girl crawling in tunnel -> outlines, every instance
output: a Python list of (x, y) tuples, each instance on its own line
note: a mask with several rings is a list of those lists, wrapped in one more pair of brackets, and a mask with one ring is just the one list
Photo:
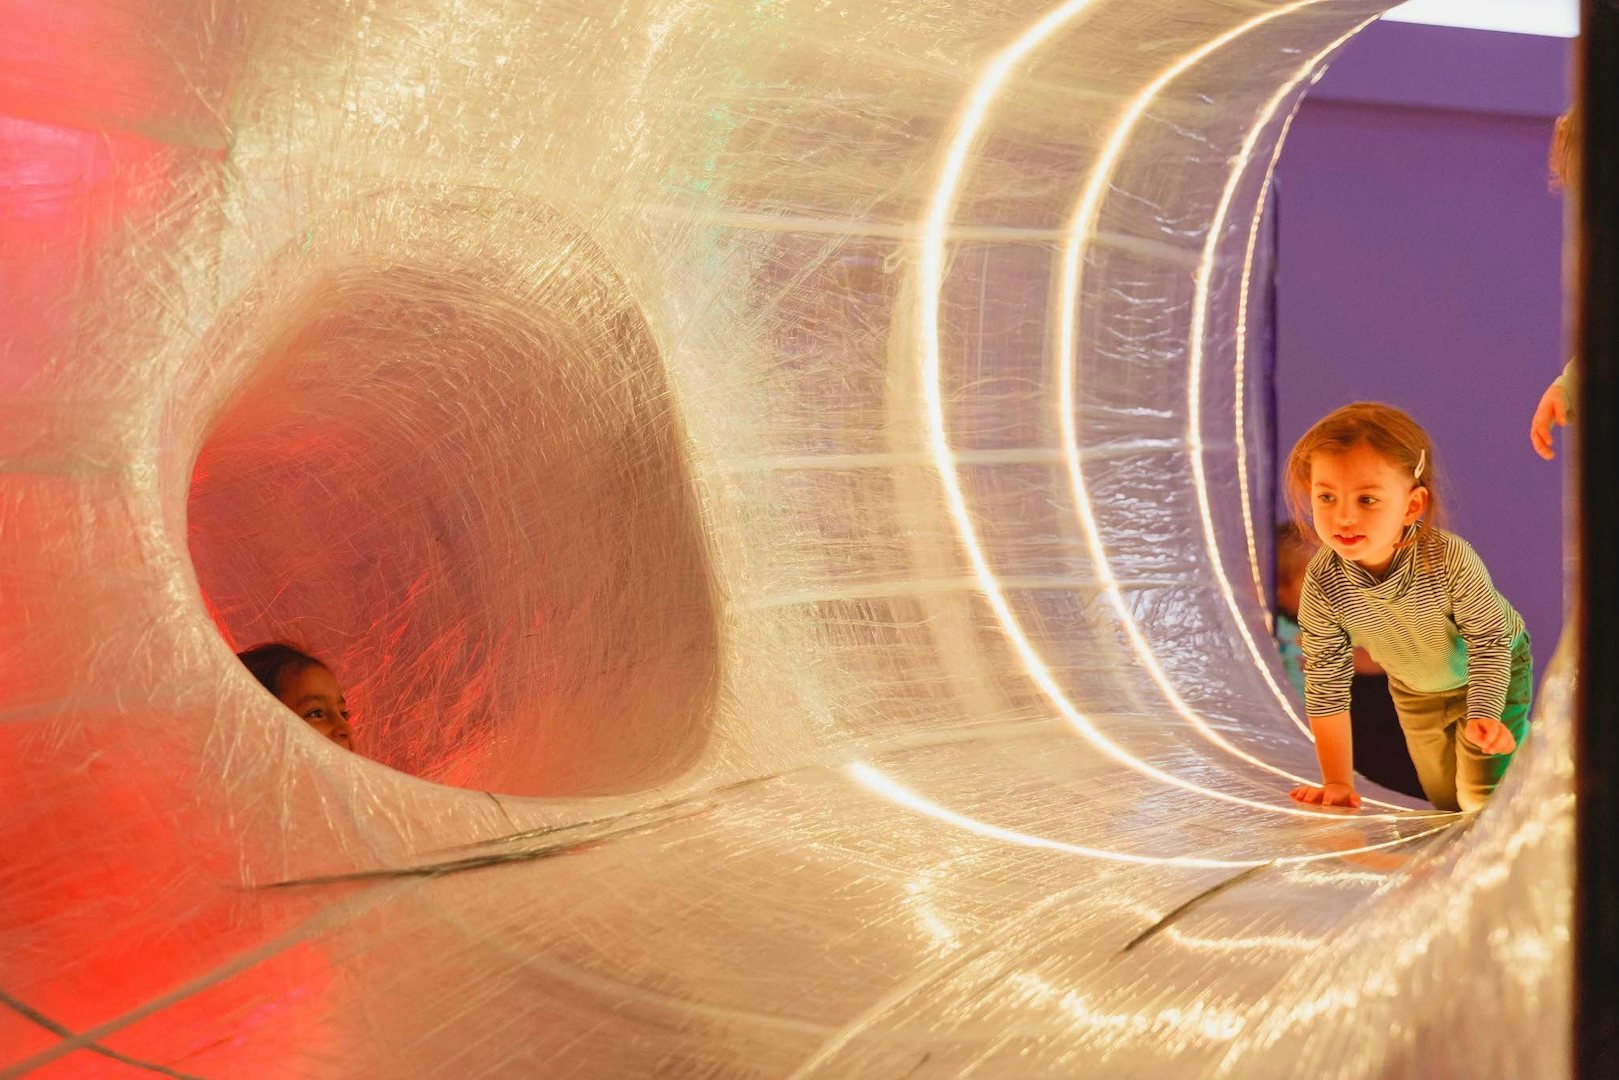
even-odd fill
[(352, 749), (353, 734), (350, 715), (340, 686), (329, 668), (319, 660), (284, 642), (259, 645), (238, 654), (238, 658), (268, 691), (323, 736), (346, 749)]
[(1326, 806), (1360, 806), (1354, 783), (1350, 706), (1355, 647), (1363, 647), (1384, 668), (1406, 744), (1426, 797), (1440, 810), (1478, 809), (1499, 784), (1516, 749), (1528, 735), (1533, 678), (1529, 638), (1517, 610), (1493, 587), (1488, 572), (1467, 541), (1442, 529), (1433, 447), (1425, 431), (1407, 414), (1386, 404), (1357, 403), (1335, 410), (1305, 433), (1289, 456), (1284, 484), (1301, 529), (1310, 525), (1323, 546), (1309, 561), (1298, 605), (1299, 644), (1305, 661), (1305, 695), (1323, 778), (1321, 786), (1301, 785), (1290, 793), (1298, 801)]

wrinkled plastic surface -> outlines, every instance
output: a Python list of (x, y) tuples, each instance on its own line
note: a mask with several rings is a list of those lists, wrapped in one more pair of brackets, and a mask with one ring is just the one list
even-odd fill
[[(177, 2), (6, 4), (0, 50), (0, 792), (0, 1076), (501, 1077), (1559, 1076), (1566, 1070), (1570, 781), (1565, 676), (1545, 684), (1534, 738), (1482, 817), (1438, 816), (1384, 792), (1358, 815), (1313, 813), (1285, 795), (1315, 764), (1267, 639), (1256, 578), (1265, 558), (1254, 346), (1263, 330), (1260, 206), (1288, 115), (1331, 53), (1384, 4), (1326, 2), (813, 3)], [(359, 754), (328, 745), (255, 685), (231, 652), (271, 636), (294, 638), (329, 660), (356, 705)]]

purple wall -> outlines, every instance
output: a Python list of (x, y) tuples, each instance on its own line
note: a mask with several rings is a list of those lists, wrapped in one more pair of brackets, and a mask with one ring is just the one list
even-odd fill
[(1282, 454), (1319, 416), (1353, 399), (1385, 400), (1408, 410), (1429, 430), (1439, 451), (1452, 528), (1475, 545), (1501, 590), (1524, 615), (1543, 671), (1561, 627), (1562, 463), (1542, 462), (1528, 445), (1528, 423), (1541, 392), (1562, 367), (1561, 201), (1547, 191), (1546, 158), (1553, 120), (1564, 104), (1568, 44), (1559, 39), (1382, 23), (1355, 39), (1304, 103), (1279, 164), (1278, 433)]

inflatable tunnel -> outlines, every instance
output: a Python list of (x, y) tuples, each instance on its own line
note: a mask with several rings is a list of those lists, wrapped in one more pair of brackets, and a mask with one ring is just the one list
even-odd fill
[[(0, 1077), (888, 1078), (1561, 1076), (1567, 1074), (1572, 793), (1568, 674), (1557, 666), (1540, 691), (1535, 736), (1482, 814), (1446, 815), (1374, 787), (1356, 815), (1293, 804), (1287, 790), (1316, 771), (1312, 745), (1271, 643), (1264, 600), (1272, 458), (1257, 403), (1266, 323), (1263, 208), (1290, 116), (1334, 53), (1389, 4), (1375, 0), (606, 0), (585, 4), (468, 0), (18, 0), (0, 36), (0, 1050)], [(324, 740), (255, 683), (233, 653), (278, 638), (325, 658), (354, 705), (355, 753)]]

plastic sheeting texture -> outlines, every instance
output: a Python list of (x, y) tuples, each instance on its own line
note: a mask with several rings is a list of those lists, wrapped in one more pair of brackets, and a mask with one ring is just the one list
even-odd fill
[[(1544, 687), (1535, 734), (1496, 801), (1476, 820), (1426, 813), (1389, 794), (1354, 817), (1294, 807), (1285, 790), (1315, 765), (1267, 641), (1258, 593), (1252, 353), (1258, 211), (1288, 116), (1330, 54), (1383, 5), (1352, 0), (528, 4), (493, 1), (175, 3), (7, 5), (0, 48), (0, 276), (7, 297), (0, 382), (0, 1075), (729, 1077), (1556, 1076), (1566, 1069), (1570, 772), (1563, 677)], [(255, 685), (230, 652), (265, 637), (293, 637), (329, 659), (356, 702), (359, 755), (325, 744)]]

